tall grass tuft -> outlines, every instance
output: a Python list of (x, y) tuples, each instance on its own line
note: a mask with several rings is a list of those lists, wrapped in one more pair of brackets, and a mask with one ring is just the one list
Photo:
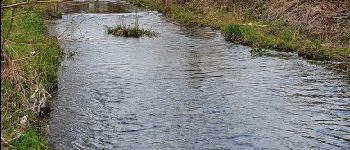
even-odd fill
[(229, 25), (226, 27), (225, 28), (223, 32), (224, 34), (225, 39), (229, 41), (236, 41), (240, 39), (241, 39), (243, 30), (242, 28), (243, 27), (237, 24), (232, 24), (234, 25)]
[(154, 32), (149, 30), (143, 29), (139, 27), (139, 18), (137, 14), (136, 12), (136, 14), (133, 21), (135, 26), (127, 25), (126, 24), (125, 18), (122, 18), (121, 23), (118, 25), (114, 27), (107, 27), (107, 34), (111, 34), (115, 36), (128, 37), (138, 38), (144, 36), (154, 36), (157, 34)]
[(155, 33), (149, 30), (142, 29), (135, 27), (128, 27), (120, 25), (115, 26), (117, 27), (107, 27), (107, 33), (115, 36), (128, 37), (132, 37), (136, 38), (144, 36), (154, 36), (155, 34)]

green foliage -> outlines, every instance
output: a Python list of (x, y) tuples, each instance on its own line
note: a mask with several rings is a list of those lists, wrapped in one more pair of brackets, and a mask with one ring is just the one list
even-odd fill
[(28, 129), (28, 130), (23, 133), (20, 137), (10, 143), (12, 144), (10, 145), (14, 146), (15, 149), (20, 150), (39, 150), (48, 149), (46, 145), (46, 143), (42, 138), (41, 140), (40, 134), (39, 134), (31, 128)]
[(242, 37), (243, 31), (242, 26), (238, 25), (239, 24), (235, 24), (233, 25), (229, 25), (225, 28), (223, 32), (224, 34), (225, 39), (229, 41), (236, 41), (241, 39)]
[(56, 78), (56, 72), (58, 64), (59, 47), (57, 39), (53, 37), (47, 36), (47, 29), (42, 18), (39, 13), (31, 11), (25, 11), (27, 14), (19, 16), (14, 23), (14, 28), (8, 39), (17, 44), (9, 44), (10, 48), (6, 49), (10, 56), (14, 59), (19, 59), (25, 57), (30, 57), (30, 58), (23, 68), (26, 72), (26, 74), (30, 74), (34, 70), (44, 73), (41, 75), (42, 83), (46, 84), (52, 81)]

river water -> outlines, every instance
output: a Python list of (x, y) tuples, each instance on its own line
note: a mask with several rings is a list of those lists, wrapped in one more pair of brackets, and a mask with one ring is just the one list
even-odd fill
[[(273, 56), (265, 57), (253, 57), (249, 52), (249, 47), (226, 42), (220, 33), (207, 28), (191, 28), (179, 26), (163, 17), (158, 12), (146, 11), (138, 12), (141, 26), (159, 33), (157, 37), (130, 38), (116, 37), (105, 33), (106, 26), (112, 26), (123, 22), (132, 22), (135, 14), (118, 7), (119, 12), (103, 3), (93, 13), (74, 11), (65, 14), (62, 19), (56, 20), (50, 27), (52, 33), (61, 39), (61, 46), (65, 52), (74, 56), (63, 60), (60, 67), (58, 79), (58, 93), (52, 104), (51, 118), (49, 124), (49, 143), (52, 148), (65, 150), (70, 149), (350, 149), (350, 83), (346, 76), (307, 62), (293, 53), (277, 53)], [(95, 5), (87, 7), (90, 11)]]

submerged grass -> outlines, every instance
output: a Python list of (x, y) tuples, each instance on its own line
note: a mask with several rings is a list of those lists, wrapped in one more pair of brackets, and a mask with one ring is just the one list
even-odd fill
[[(235, 12), (222, 11), (215, 6), (207, 7), (193, 2), (189, 2), (177, 4), (173, 3), (169, 3), (159, 0), (130, 0), (130, 3), (150, 9), (156, 10), (177, 21), (185, 25), (190, 25), (209, 26), (215, 29), (220, 29), (224, 35), (225, 39), (232, 42), (236, 42), (258, 48), (273, 49), (281, 51), (295, 51), (301, 56), (309, 59), (320, 60), (327, 60), (349, 62), (350, 58), (350, 47), (344, 47), (338, 48), (322, 42), (322, 40), (316, 39), (312, 41), (307, 40), (305, 37), (307, 33), (276, 22), (264, 22), (250, 19), (251, 17)], [(344, 67), (350, 74), (350, 65), (345, 65)], [(349, 64), (348, 62), (343, 64)]]
[(270, 51), (268, 49), (262, 48), (252, 48), (250, 51), (250, 52), (252, 55), (253, 56), (267, 56), (271, 55)]
[[(4, 53), (10, 59), (4, 59), (2, 54), (1, 71), (1, 149), (47, 149), (47, 144), (42, 137), (45, 127), (45, 117), (48, 104), (48, 100), (50, 96), (49, 92), (55, 89), (57, 74), (58, 61), (60, 53), (57, 39), (53, 37), (48, 36), (46, 27), (42, 15), (42, 8), (34, 7), (28, 8), (18, 8), (14, 17), (12, 29), (7, 40), (3, 31), (0, 38), (5, 41)], [(2, 20), (1, 30), (6, 32), (10, 28), (11, 20), (11, 10), (2, 10), (3, 15)]]

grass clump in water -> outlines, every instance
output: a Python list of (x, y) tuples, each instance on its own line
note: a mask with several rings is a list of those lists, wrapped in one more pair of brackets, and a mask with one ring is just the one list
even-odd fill
[(128, 25), (126, 25), (126, 21), (124, 17), (121, 17), (121, 24), (118, 25), (114, 27), (107, 27), (107, 34), (111, 34), (115, 36), (128, 37), (138, 38), (144, 36), (154, 36), (157, 34), (154, 32), (149, 30), (143, 29), (139, 27), (139, 18), (137, 14), (136, 12), (136, 14), (133, 21), (134, 22), (134, 26)]
[(250, 51), (251, 55), (254, 56), (270, 56), (271, 54), (269, 50), (268, 49), (260, 48), (252, 48)]
[(131, 37), (138, 38), (144, 36), (154, 36), (155, 34), (155, 33), (149, 30), (141, 29), (137, 27), (128, 27), (121, 25), (119, 25), (115, 27), (107, 27), (107, 33), (116, 36), (127, 37)]

